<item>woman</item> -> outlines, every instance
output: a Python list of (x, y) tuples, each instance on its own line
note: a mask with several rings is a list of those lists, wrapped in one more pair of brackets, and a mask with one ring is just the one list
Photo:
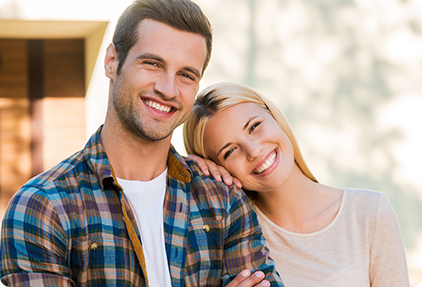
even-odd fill
[[(205, 173), (218, 169), (210, 160), (223, 167), (234, 177), (238, 179), (251, 199), (278, 270), (286, 286), (379, 286), (386, 287), (409, 286), (405, 255), (400, 231), (395, 213), (384, 194), (372, 191), (348, 188), (341, 190), (320, 184), (311, 173), (304, 160), (290, 125), (281, 112), (269, 101), (247, 86), (231, 83), (220, 83), (206, 88), (197, 97), (192, 114), (184, 125), (184, 134), (185, 146), (188, 153), (197, 155), (207, 160), (192, 156)], [(215, 176), (224, 171), (220, 167), (220, 171), (210, 172)]]

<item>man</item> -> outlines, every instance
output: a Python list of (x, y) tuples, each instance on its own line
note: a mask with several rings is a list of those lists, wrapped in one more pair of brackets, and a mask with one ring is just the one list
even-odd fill
[[(105, 60), (106, 75), (110, 80), (109, 102), (105, 122), (91, 138), (83, 149), (57, 166), (25, 184), (10, 202), (2, 225), (0, 274), (3, 283), (13, 286), (218, 286), (251, 286), (257, 284), (265, 277), (260, 286), (283, 286), (268, 255), (257, 220), (245, 196), (233, 186), (229, 188), (203, 175), (194, 163), (183, 159), (171, 145), (171, 136), (174, 129), (185, 121), (191, 111), (201, 78), (210, 58), (212, 37), (209, 23), (198, 6), (188, 0), (138, 0), (128, 7), (119, 19), (112, 44), (107, 48)], [(251, 276), (249, 270), (260, 270)]]

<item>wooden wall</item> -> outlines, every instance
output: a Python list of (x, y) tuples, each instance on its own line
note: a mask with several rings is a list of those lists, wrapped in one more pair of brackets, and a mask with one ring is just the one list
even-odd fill
[(31, 155), (30, 150), (30, 123), (29, 108), (27, 66), (27, 42), (20, 40), (0, 40), (0, 199), (1, 203), (0, 210), (2, 217), (4, 209), (12, 194), (29, 178), (31, 173), (30, 162)]
[(32, 176), (51, 167), (83, 147), (85, 143), (84, 44), (83, 39), (44, 40), (24, 40), (0, 39), (0, 218), (2, 218), (5, 208), (13, 193)]

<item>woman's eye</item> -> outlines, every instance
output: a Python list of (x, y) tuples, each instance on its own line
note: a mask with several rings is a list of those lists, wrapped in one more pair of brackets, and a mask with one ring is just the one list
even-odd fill
[(234, 152), (235, 148), (232, 148), (225, 153), (224, 154), (224, 159), (226, 159), (230, 154)]
[(250, 133), (258, 127), (262, 122), (258, 122), (254, 124), (253, 124), (249, 130), (249, 134)]

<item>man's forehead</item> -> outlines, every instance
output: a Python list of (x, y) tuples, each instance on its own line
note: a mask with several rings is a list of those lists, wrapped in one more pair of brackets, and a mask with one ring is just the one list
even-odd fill
[(177, 56), (180, 56), (179, 59), (183, 59), (188, 65), (197, 69), (200, 75), (202, 75), (202, 71), (207, 55), (207, 47), (205, 38), (201, 35), (190, 32), (180, 30), (169, 25), (152, 19), (143, 19), (138, 25), (138, 37), (137, 42), (131, 50), (135, 49), (140, 49), (140, 51), (132, 51), (136, 53), (146, 53), (153, 54), (166, 60), (177, 60)]

